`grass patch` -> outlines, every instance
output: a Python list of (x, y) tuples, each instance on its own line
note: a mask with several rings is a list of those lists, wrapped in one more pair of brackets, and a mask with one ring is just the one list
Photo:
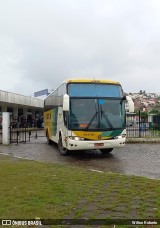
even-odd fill
[(98, 173), (80, 168), (76, 168), (64, 165), (46, 163), (24, 160), (1, 155), (0, 158), (0, 184), (0, 218), (5, 219), (11, 218), (16, 219), (38, 218), (46, 219), (83, 218), (100, 218), (98, 217), (117, 219), (125, 218), (132, 219), (156, 219), (160, 218), (160, 180), (153, 180), (141, 177), (128, 176), (111, 173)]

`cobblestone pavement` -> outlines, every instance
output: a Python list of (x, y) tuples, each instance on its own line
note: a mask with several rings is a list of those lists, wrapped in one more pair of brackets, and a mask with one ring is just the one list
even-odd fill
[(8, 146), (4, 146), (0, 145), (0, 153), (27, 159), (48, 162), (69, 164), (73, 166), (78, 166), (98, 171), (104, 171), (115, 172), (130, 175), (143, 176), (156, 179), (160, 179), (160, 144), (149, 143), (128, 144), (123, 148), (118, 149), (114, 149), (109, 155), (102, 155), (99, 150), (89, 151), (82, 151), (80, 152), (76, 151), (72, 152), (67, 156), (61, 156), (58, 151), (56, 145), (48, 145), (45, 137), (42, 137), (44, 133), (41, 133), (40, 137), (36, 138), (33, 134), (31, 140), (29, 143), (12, 144)]

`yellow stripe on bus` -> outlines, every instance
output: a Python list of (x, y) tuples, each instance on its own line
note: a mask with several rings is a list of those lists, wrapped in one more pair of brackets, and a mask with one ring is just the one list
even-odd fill
[(75, 136), (82, 138), (84, 138), (94, 140), (108, 139), (112, 137), (110, 136), (102, 136), (102, 132), (93, 132), (79, 131), (74, 131), (72, 132), (76, 135)]
[(107, 83), (110, 84), (108, 83), (115, 84), (121, 84), (119, 82), (110, 80), (96, 79), (69, 79), (65, 81), (68, 83), (79, 83), (77, 82), (82, 83)]

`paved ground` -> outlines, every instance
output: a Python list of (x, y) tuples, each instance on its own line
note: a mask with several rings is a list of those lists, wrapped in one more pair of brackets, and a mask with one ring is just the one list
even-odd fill
[(34, 160), (38, 160), (48, 162), (60, 163), (69, 164), (73, 166), (79, 166), (83, 167), (87, 169), (92, 169), (100, 171), (104, 171), (115, 172), (124, 174), (131, 175), (143, 176), (151, 178), (160, 179), (160, 167), (159, 163), (160, 159), (160, 147), (159, 143), (132, 143), (126, 144), (125, 148), (118, 149), (114, 149), (110, 155), (102, 155), (99, 150), (78, 152), (72, 152), (67, 156), (61, 156), (58, 151), (57, 147), (54, 145), (47, 145), (46, 137), (39, 137), (36, 139), (33, 134), (30, 143), (11, 144), (10, 146), (0, 146), (0, 153), (5, 154), (9, 154), (13, 156)]

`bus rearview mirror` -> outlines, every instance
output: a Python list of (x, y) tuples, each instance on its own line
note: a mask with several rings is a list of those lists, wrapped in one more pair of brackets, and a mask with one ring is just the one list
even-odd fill
[(63, 97), (63, 111), (69, 111), (69, 95), (67, 94), (66, 93)]
[(134, 103), (131, 97), (130, 96), (126, 96), (126, 111), (130, 113), (134, 113)]

